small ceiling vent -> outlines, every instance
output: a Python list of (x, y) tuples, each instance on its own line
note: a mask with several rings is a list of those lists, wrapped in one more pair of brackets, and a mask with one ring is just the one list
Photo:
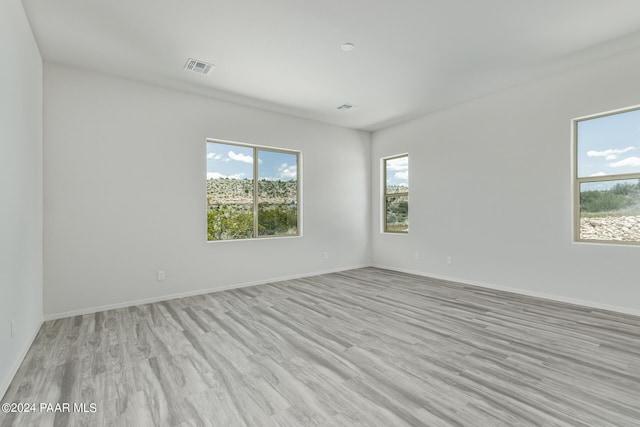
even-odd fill
[(344, 111), (349, 110), (354, 108), (354, 105), (346, 103), (345, 104), (338, 106), (337, 109), (340, 110)]
[(209, 64), (192, 58), (189, 58), (184, 67), (187, 70), (193, 71), (193, 72), (206, 75), (210, 73), (210, 72), (216, 65)]

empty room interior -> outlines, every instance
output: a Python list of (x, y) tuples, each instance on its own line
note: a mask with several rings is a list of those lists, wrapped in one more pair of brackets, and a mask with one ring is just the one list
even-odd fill
[(640, 3), (635, 0), (447, 1), (441, 0), (353, 1), (161, 1), (0, 0), (0, 78), (0, 426), (639, 426), (640, 416)]

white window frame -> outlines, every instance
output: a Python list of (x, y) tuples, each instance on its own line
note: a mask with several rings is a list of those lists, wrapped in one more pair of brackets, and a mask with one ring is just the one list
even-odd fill
[(640, 105), (609, 111), (581, 117), (572, 120), (572, 164), (573, 168), (572, 175), (572, 189), (573, 193), (572, 204), (572, 214), (573, 222), (572, 226), (573, 236), (573, 241), (577, 243), (610, 244), (633, 246), (640, 246), (640, 241), (601, 240), (599, 239), (582, 239), (580, 236), (580, 222), (581, 216), (580, 193), (580, 187), (581, 183), (613, 181), (632, 179), (640, 179), (640, 173), (612, 174), (608, 175), (583, 177), (578, 177), (578, 123), (584, 121), (640, 110)]
[[(303, 222), (302, 205), (302, 151), (269, 146), (252, 144), (211, 138), (207, 138), (205, 145), (205, 176), (206, 174), (206, 148), (208, 143), (214, 143), (249, 148), (253, 150), (253, 209), (253, 237), (245, 239), (234, 239), (212, 240), (207, 239), (207, 243), (246, 241), (270, 239), (291, 238), (302, 237)], [(296, 155), (297, 187), (296, 201), (297, 213), (297, 233), (294, 235), (266, 235), (260, 236), (258, 231), (258, 207), (259, 201), (258, 194), (259, 190), (258, 167), (258, 151), (266, 151)], [(205, 216), (206, 237), (208, 235), (208, 224)]]
[[(406, 231), (398, 231), (388, 230), (387, 223), (387, 192), (386, 194), (387, 186), (387, 161), (405, 157), (407, 157), (407, 164), (409, 164), (409, 153), (403, 153), (381, 158), (381, 217), (381, 233), (385, 234), (402, 235), (408, 235), (410, 226), (410, 221)], [(409, 199), (409, 190), (404, 193), (392, 193), (399, 195), (406, 195)]]

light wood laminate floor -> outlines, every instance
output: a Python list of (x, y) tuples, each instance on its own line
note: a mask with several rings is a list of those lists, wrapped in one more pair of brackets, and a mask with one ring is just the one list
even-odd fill
[[(384, 270), (368, 268), (167, 301), (45, 322), (2, 403), (85, 403), (90, 412), (45, 412), (0, 414), (0, 426), (352, 426), (640, 426), (640, 318)], [(89, 404), (94, 403), (97, 411), (91, 414)]]

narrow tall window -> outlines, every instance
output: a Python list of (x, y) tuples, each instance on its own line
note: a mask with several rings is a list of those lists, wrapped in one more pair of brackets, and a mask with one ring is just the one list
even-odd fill
[(574, 215), (575, 235), (577, 241), (636, 244), (640, 243), (640, 110), (636, 108), (613, 113), (601, 114), (574, 120), (575, 184)]
[(298, 176), (300, 157), (298, 152), (209, 140), (207, 146), (207, 241), (245, 239), (260, 237), (299, 236), (299, 181)]
[(397, 156), (383, 159), (384, 181), (383, 207), (384, 221), (384, 232), (397, 233), (408, 233), (409, 227), (408, 205), (409, 201), (409, 182), (408, 155), (404, 154)]

